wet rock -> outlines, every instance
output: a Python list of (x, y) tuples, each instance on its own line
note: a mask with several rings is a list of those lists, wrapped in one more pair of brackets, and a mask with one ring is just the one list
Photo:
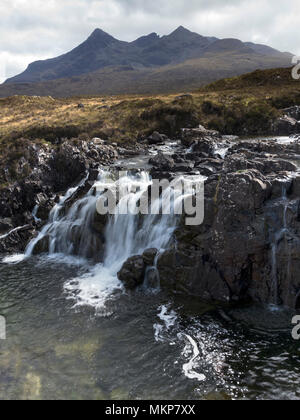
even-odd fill
[(300, 120), (300, 106), (296, 105), (297, 106), (294, 106), (287, 108), (283, 110), (284, 114), (288, 116), (289, 117), (293, 118), (298, 121)]
[[(281, 229), (280, 223), (283, 223), (282, 207), (279, 206), (280, 215), (275, 221), (269, 218), (267, 223), (264, 208), (272, 197), (272, 190), (276, 183), (273, 175), (266, 177), (257, 168), (245, 169), (241, 172), (224, 172), (217, 178), (210, 177), (205, 188), (205, 215), (204, 222), (201, 226), (191, 227), (181, 225), (176, 231), (176, 248), (167, 251), (159, 256), (157, 265), (159, 272), (162, 287), (186, 293), (197, 295), (204, 299), (225, 301), (245, 298), (250, 296), (256, 300), (267, 301), (266, 292), (269, 286), (265, 286), (270, 277), (270, 259), (268, 243), (271, 239), (266, 223), (273, 225), (272, 230)], [(261, 287), (256, 281), (259, 276), (261, 280)], [(269, 268), (262, 275), (264, 266)], [(296, 217), (296, 212), (292, 219)]]
[(109, 216), (107, 215), (103, 215), (99, 214), (96, 210), (91, 226), (91, 227), (94, 231), (102, 236), (103, 240), (104, 240), (105, 229), (108, 222)]
[(135, 256), (128, 259), (124, 264), (121, 270), (119, 271), (118, 276), (119, 280), (122, 281), (127, 289), (133, 289), (140, 285), (144, 282), (146, 267), (144, 260), (142, 256)]
[(271, 181), (272, 185), (272, 194), (271, 198), (273, 199), (277, 198), (281, 198), (287, 194), (291, 191), (293, 183), (293, 178), (291, 175), (282, 173), (280, 177), (275, 176)]
[(292, 188), (291, 192), (293, 196), (293, 197), (297, 197), (300, 198), (300, 175), (298, 172), (294, 177), (292, 181)]
[(204, 127), (200, 125), (198, 128), (188, 129), (184, 129), (182, 130), (181, 141), (183, 145), (187, 147), (191, 147), (192, 145), (193, 144), (198, 142), (206, 138), (209, 138), (213, 140), (221, 139), (221, 136), (219, 132), (214, 130), (208, 130)]
[[(63, 194), (71, 187), (77, 185), (88, 173), (88, 180), (79, 188), (75, 197), (69, 199), (66, 208), (70, 207), (81, 194), (85, 194), (91, 188), (92, 184), (97, 178), (100, 165), (105, 166), (111, 165), (118, 157), (116, 147), (104, 144), (99, 140), (85, 141), (78, 139), (62, 140), (59, 146), (54, 148), (48, 145), (37, 145), (24, 140), (22, 144), (23, 155), (16, 166), (16, 173), (17, 181), (11, 178), (9, 170), (5, 166), (5, 161), (1, 162), (0, 171), (6, 174), (6, 183), (0, 190), (0, 218), (10, 218), (12, 222), (12, 228), (29, 223), (37, 223), (32, 215), (33, 209), (37, 206), (36, 218), (46, 221), (51, 210), (57, 201), (54, 196)], [(26, 166), (26, 174), (23, 173)]]
[(4, 219), (0, 219), (0, 235), (9, 231), (13, 229), (13, 223), (11, 218), (2, 218)]
[(147, 139), (148, 144), (151, 145), (164, 144), (168, 139), (169, 138), (165, 135), (161, 134), (156, 131), (155, 130)]
[(182, 162), (184, 163), (179, 163), (175, 164), (175, 165), (173, 169), (174, 172), (180, 172), (187, 173), (191, 172), (194, 168), (194, 163), (192, 162)]
[(242, 153), (228, 156), (225, 160), (224, 167), (224, 172), (232, 172), (243, 171), (249, 169), (255, 169), (259, 171), (264, 174), (284, 172), (287, 171), (293, 172), (297, 171), (297, 166), (293, 163), (283, 159), (268, 158), (260, 158), (253, 155), (251, 160), (246, 158)]
[(149, 164), (154, 166), (157, 169), (159, 169), (159, 171), (168, 171), (172, 170), (175, 166), (175, 163), (172, 157), (165, 155), (161, 152), (160, 151), (157, 155), (149, 160)]
[(160, 285), (160, 280), (158, 271), (155, 267), (151, 267), (147, 269), (145, 277), (145, 284), (147, 288), (153, 289), (157, 289)]
[(35, 232), (35, 228), (31, 225), (25, 225), (16, 230), (9, 232), (5, 235), (0, 238), (0, 254), (12, 254), (18, 252), (24, 252), (27, 244), (30, 238), (32, 238)]
[(37, 255), (44, 254), (49, 252), (49, 243), (50, 239), (48, 235), (47, 235), (43, 237), (36, 243), (32, 253), (33, 255)]
[(92, 139), (91, 142), (92, 143), (95, 145), (100, 146), (98, 145), (102, 146), (106, 144), (106, 141), (97, 137), (96, 137)]
[(153, 266), (155, 261), (155, 259), (158, 253), (158, 251), (156, 248), (153, 248), (145, 250), (142, 256), (143, 259), (145, 264), (148, 266)]
[(36, 215), (37, 218), (45, 222), (46, 221), (48, 220), (49, 216), (49, 215), (55, 204), (53, 200), (54, 199), (47, 199), (39, 205)]
[(216, 148), (216, 144), (214, 140), (215, 139), (207, 138), (203, 138), (195, 143), (193, 146), (193, 153), (197, 155), (198, 154), (204, 154), (209, 157), (214, 157)]
[(284, 135), (282, 136), (298, 133), (300, 132), (300, 122), (294, 118), (287, 115), (284, 116), (277, 119), (273, 126), (273, 132), (277, 135)]
[(200, 253), (192, 253), (182, 250), (173, 254), (169, 250), (159, 257), (158, 263), (158, 267), (161, 287), (168, 290), (172, 289), (178, 292), (199, 296), (203, 299), (209, 301), (229, 301), (231, 297), (230, 289), (222, 277), (222, 272), (209, 261), (202, 257)]
[(214, 166), (210, 166), (207, 164), (198, 164), (196, 167), (199, 171), (201, 175), (206, 176), (208, 177), (217, 172), (216, 168), (212, 167)]

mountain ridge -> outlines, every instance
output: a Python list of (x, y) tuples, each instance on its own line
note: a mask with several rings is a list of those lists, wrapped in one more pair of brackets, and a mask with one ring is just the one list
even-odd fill
[[(181, 87), (188, 88), (194, 88), (198, 77), (199, 86), (204, 83), (212, 82), (218, 78), (234, 76), (259, 68), (286, 67), (291, 65), (291, 55), (283, 53), (268, 46), (249, 42), (245, 43), (237, 39), (231, 38), (220, 39), (213, 37), (205, 37), (180, 26), (168, 35), (160, 36), (154, 32), (130, 42), (118, 40), (111, 35), (99, 28), (95, 29), (85, 41), (70, 51), (57, 57), (31, 63), (24, 72), (6, 80), (0, 87), (0, 95), (21, 93), (40, 94), (41, 90), (51, 94), (56, 90), (51, 82), (65, 80), (67, 85), (76, 85), (76, 94), (89, 94), (88, 82), (94, 85), (98, 94), (109, 92), (114, 93), (126, 92), (126, 84), (130, 84), (130, 92), (136, 88), (140, 93), (141, 87), (137, 84), (152, 77), (153, 87), (145, 89), (142, 93), (150, 93), (156, 90), (155, 81), (159, 72), (160, 79), (157, 85), (158, 89), (164, 89), (165, 82), (171, 90), (175, 90)], [(62, 97), (73, 90), (62, 87)], [(116, 74), (124, 81), (124, 86), (121, 86)], [(103, 86), (102, 80), (111, 86)], [(107, 77), (110, 70), (113, 76)], [(92, 83), (86, 81), (93, 78)], [(172, 68), (171, 75), (168, 67)], [(165, 73), (165, 80), (161, 77)]]

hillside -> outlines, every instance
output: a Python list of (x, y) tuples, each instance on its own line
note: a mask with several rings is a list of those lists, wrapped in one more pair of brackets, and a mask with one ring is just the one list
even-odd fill
[(250, 43), (244, 43), (236, 39), (225, 39), (221, 40), (213, 37), (205, 37), (189, 31), (182, 26), (169, 35), (161, 37), (154, 33), (131, 42), (120, 41), (99, 29), (95, 30), (87, 40), (72, 51), (59, 57), (30, 64), (25, 72), (8, 80), (0, 86), (0, 97), (4, 97), (17, 94), (24, 95), (50, 95), (56, 97), (63, 97), (75, 95), (136, 94), (148, 94), (171, 93), (180, 90), (192, 90), (221, 78), (234, 76), (258, 69), (290, 66), (291, 60), (291, 55), (287, 53), (282, 53), (267, 46)]
[[(238, 77), (222, 80), (194, 91), (192, 95), (181, 98), (174, 94), (160, 95), (134, 95), (75, 97), (67, 99), (55, 99), (51, 97), (38, 97), (18, 96), (0, 99), (0, 150), (8, 150), (12, 141), (19, 138), (28, 138), (35, 141), (46, 141), (54, 142), (63, 137), (69, 138), (81, 136), (88, 137), (94, 136), (120, 143), (132, 143), (140, 136), (149, 134), (155, 130), (174, 136), (184, 125), (200, 123), (210, 128), (217, 129), (227, 134), (271, 134), (271, 122), (280, 115), (281, 109), (300, 103), (300, 83), (291, 78), (291, 69), (282, 68), (255, 72)], [(79, 103), (83, 104), (85, 108), (78, 108)]]
[(218, 91), (229, 90), (266, 88), (279, 90), (280, 89), (286, 89), (287, 87), (296, 89), (299, 84), (299, 81), (295, 81), (291, 76), (291, 68), (274, 68), (276, 69), (259, 70), (236, 77), (224, 79), (219, 80), (208, 85), (203, 87), (202, 91)]

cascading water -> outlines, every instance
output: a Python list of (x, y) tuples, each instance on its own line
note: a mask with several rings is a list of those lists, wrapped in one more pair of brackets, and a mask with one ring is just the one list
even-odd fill
[(155, 258), (153, 266), (149, 267), (147, 267), (145, 275), (145, 285), (146, 289), (151, 290), (159, 290), (160, 284), (160, 277), (159, 272), (157, 268), (157, 264), (159, 256), (159, 252)]
[(41, 219), (37, 217), (37, 213), (39, 209), (39, 205), (36, 205), (33, 210), (32, 212), (32, 216), (35, 222), (37, 223), (41, 222)]
[[(86, 195), (77, 201), (66, 211), (65, 204), (74, 194), (78, 187), (68, 191), (50, 213), (48, 224), (44, 227), (36, 239), (29, 244), (26, 251), (26, 257), (31, 256), (35, 251), (36, 246), (42, 241), (46, 241), (48, 245), (48, 254), (53, 257), (58, 254), (66, 256), (76, 256), (87, 259), (90, 257), (90, 250), (98, 252), (98, 236), (91, 232), (91, 226), (96, 215), (97, 201), (105, 190), (116, 191), (126, 191), (127, 193), (120, 198), (114, 215), (108, 217), (104, 233), (105, 250), (100, 263), (90, 268), (89, 273), (81, 278), (72, 280), (65, 285), (66, 290), (76, 299), (78, 305), (91, 305), (98, 308), (103, 307), (107, 299), (115, 289), (123, 288), (116, 275), (126, 260), (132, 256), (142, 254), (146, 249), (155, 248), (160, 251), (166, 249), (176, 227), (179, 216), (173, 211), (169, 214), (163, 214), (162, 209), (169, 203), (174, 183), (170, 185), (152, 205), (152, 210), (151, 214), (141, 216), (136, 212), (142, 195), (147, 193), (152, 181), (148, 173), (142, 172), (134, 175), (126, 174), (116, 181), (113, 173), (101, 172), (97, 181)], [(188, 195), (193, 193), (193, 186), (196, 180), (192, 179), (190, 190), (186, 190), (180, 195), (175, 197), (171, 210), (181, 203)], [(203, 181), (204, 177), (199, 176), (199, 180)], [(156, 261), (152, 269), (156, 270)]]
[[(283, 205), (283, 221), (282, 228), (275, 234), (273, 243), (271, 247), (272, 270), (271, 293), (270, 291), (271, 297), (271, 304), (278, 305), (279, 303), (278, 288), (279, 290), (278, 279), (278, 271), (277, 256), (278, 246), (281, 240), (285, 238), (286, 240), (286, 234), (288, 233), (287, 218), (287, 211), (289, 203), (287, 196), (287, 192), (285, 186), (282, 189), (282, 198), (281, 198)], [(289, 263), (288, 265), (287, 271), (289, 271)], [(286, 246), (288, 246), (287, 241), (286, 242)]]
[[(72, 221), (77, 220), (78, 218), (77, 210), (82, 203), (76, 203), (76, 208), (70, 210), (75, 210), (66, 216), (60, 215), (65, 203), (76, 191), (82, 183), (77, 187), (69, 189), (65, 195), (61, 197), (57, 205), (52, 210), (49, 215), (49, 220), (37, 237), (29, 243), (24, 254), (28, 257), (32, 255), (37, 244), (45, 238), (48, 238), (49, 244), (49, 254), (58, 253), (71, 254), (70, 243), (68, 242), (69, 238), (69, 230), (72, 225)], [(77, 216), (74, 216), (75, 212)]]

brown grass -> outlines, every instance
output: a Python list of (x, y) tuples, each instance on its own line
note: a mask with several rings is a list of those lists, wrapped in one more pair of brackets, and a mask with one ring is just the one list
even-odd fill
[[(72, 138), (86, 132), (90, 137), (96, 136), (116, 142), (133, 142), (139, 136), (147, 134), (156, 129), (163, 131), (170, 135), (175, 135), (184, 124), (199, 122), (209, 127), (218, 129), (229, 134), (241, 134), (246, 128), (255, 133), (261, 133), (268, 130), (268, 124), (280, 113), (279, 109), (300, 103), (300, 82), (296, 82), (291, 79), (290, 69), (275, 69), (277, 70), (256, 72), (243, 76), (219, 81), (192, 93), (192, 97), (178, 100), (175, 94), (142, 96), (134, 95), (90, 97), (77, 97), (62, 99), (54, 99), (50, 97), (37, 97), (17, 96), (0, 99), (0, 144), (6, 145), (18, 138), (22, 137), (52, 142), (59, 138)], [(79, 103), (83, 104), (85, 108), (78, 108)]]

